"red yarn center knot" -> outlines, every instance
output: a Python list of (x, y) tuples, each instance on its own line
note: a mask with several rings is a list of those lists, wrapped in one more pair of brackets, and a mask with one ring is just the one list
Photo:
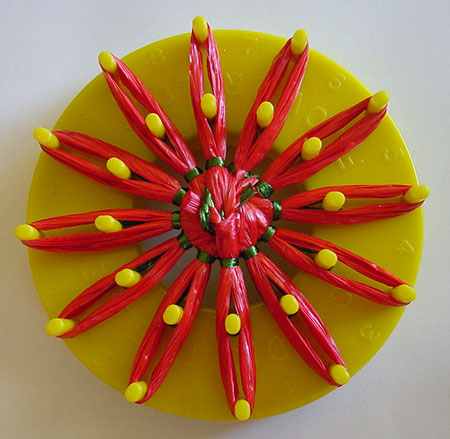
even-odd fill
[(256, 244), (269, 225), (271, 219), (257, 205), (256, 199), (260, 198), (254, 187), (259, 180), (254, 177), (245, 178), (245, 173), (242, 169), (234, 173), (222, 166), (215, 166), (195, 178), (189, 183), (189, 187), (180, 207), (180, 220), (182, 229), (193, 245), (199, 249), (219, 258), (237, 258), (242, 251)]

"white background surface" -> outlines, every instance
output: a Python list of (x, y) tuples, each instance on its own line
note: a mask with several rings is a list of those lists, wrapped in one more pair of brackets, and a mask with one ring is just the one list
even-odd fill
[[(304, 1), (134, 1), (11, 1), (1, 0), (0, 29), (0, 137), (1, 223), (0, 388), (0, 438), (198, 438), (361, 438), (450, 438), (450, 333), (449, 202), (450, 178), (449, 77), (450, 1), (354, 1), (342, 2)], [(185, 419), (130, 404), (85, 369), (63, 344), (47, 336), (41, 329), (47, 320), (34, 289), (25, 249), (12, 236), (13, 228), (24, 221), (29, 184), (39, 152), (31, 134), (35, 126), (52, 126), (62, 111), (81, 88), (99, 72), (96, 57), (101, 50), (113, 50), (119, 57), (158, 39), (190, 31), (191, 18), (196, 15), (205, 15), (214, 28), (255, 30), (288, 37), (298, 28), (307, 28), (313, 48), (327, 55), (349, 70), (372, 90), (387, 89), (391, 96), (389, 111), (404, 137), (415, 163), (420, 180), (430, 186), (432, 194), (425, 207), (425, 241), (422, 265), (416, 285), (418, 299), (407, 311), (393, 335), (372, 361), (343, 388), (306, 407), (277, 417), (245, 423), (215, 423)]]

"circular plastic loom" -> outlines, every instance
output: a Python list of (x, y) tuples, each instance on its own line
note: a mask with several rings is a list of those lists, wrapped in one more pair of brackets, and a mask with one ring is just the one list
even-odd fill
[[(214, 300), (202, 304), (189, 335), (171, 370), (158, 391), (145, 405), (181, 416), (214, 420), (233, 420), (222, 386), (216, 345)], [(257, 373), (256, 401), (252, 419), (276, 415), (305, 405), (336, 389), (316, 375), (296, 353), (276, 324), (264, 302), (255, 295), (250, 304)], [(388, 338), (402, 315), (404, 308), (379, 305), (339, 289), (294, 269), (286, 262), (282, 265), (319, 314), (336, 342), (352, 376), (371, 359)], [(122, 393), (126, 389), (133, 359), (150, 321), (167, 289), (167, 285), (161, 284), (116, 315), (82, 335), (64, 341), (81, 362), (106, 383)], [(310, 234), (330, 241), (372, 261), (413, 286), (419, 266), (422, 244), (422, 212), (420, 208), (406, 215), (363, 224), (340, 226), (316, 226), (306, 229)], [(256, 32), (223, 30), (214, 32), (221, 59), (226, 97), (228, 146), (234, 146), (259, 86), (274, 58), (286, 40), (282, 38)], [(386, 116), (378, 127), (360, 146), (327, 167), (298, 187), (299, 192), (325, 186), (354, 184), (418, 184), (407, 148), (390, 117)], [(188, 67), (189, 38), (187, 34), (155, 42), (122, 58), (152, 93), (193, 149), (199, 150), (197, 130), (190, 103)], [(303, 85), (269, 157), (275, 157), (308, 129), (370, 95), (369, 90), (346, 70), (328, 58), (311, 49)], [(41, 153), (34, 175), (29, 197), (27, 218), (29, 222), (54, 216), (112, 208), (149, 207), (145, 200), (112, 189), (89, 180)], [(85, 253), (50, 253), (29, 249), (30, 262), (35, 283), (43, 305), (50, 318), (54, 317), (87, 286), (139, 255), (147, 244), (143, 243), (106, 251)], [(53, 129), (70, 129), (107, 141), (150, 161), (156, 159), (131, 129), (117, 107), (103, 77), (99, 75), (87, 85), (69, 105)], [(359, 281), (363, 277), (348, 268), (340, 266), (340, 274)]]

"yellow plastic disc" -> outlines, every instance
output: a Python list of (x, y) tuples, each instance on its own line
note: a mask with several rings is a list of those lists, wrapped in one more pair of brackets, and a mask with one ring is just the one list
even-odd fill
[[(146, 405), (178, 415), (213, 420), (234, 420), (227, 403), (219, 372), (215, 327), (215, 309), (202, 304), (189, 335), (164, 383)], [(276, 324), (264, 303), (255, 298), (250, 305), (257, 369), (257, 390), (253, 419), (279, 414), (309, 403), (335, 389), (312, 371), (296, 353)], [(338, 346), (352, 376), (367, 363), (388, 338), (403, 312), (403, 308), (382, 306), (346, 292), (297, 271), (285, 263), (282, 267), (299, 287), (323, 320)], [(133, 360), (142, 338), (167, 289), (162, 283), (129, 307), (83, 335), (64, 341), (77, 357), (94, 373), (122, 394), (127, 387)], [(308, 232), (346, 248), (384, 267), (410, 285), (414, 284), (419, 264), (422, 245), (422, 212), (420, 208), (404, 216), (353, 226), (311, 227)], [(286, 39), (260, 33), (239, 31), (215, 31), (215, 37), (220, 51), (226, 98), (228, 144), (234, 144), (263, 77)], [(270, 154), (272, 159), (307, 130), (329, 117), (371, 95), (370, 91), (346, 70), (318, 52), (311, 50), (302, 89)], [(388, 115), (364, 143), (299, 186), (298, 190), (345, 184), (417, 184), (409, 153), (392, 120)], [(148, 207), (145, 201), (94, 182), (41, 153), (34, 175), (29, 198), (27, 222), (52, 216), (112, 208)], [(190, 36), (185, 34), (151, 44), (125, 57), (125, 61), (151, 91), (193, 149), (200, 149), (191, 108), (188, 77), (188, 57)], [(38, 292), (49, 317), (53, 318), (86, 287), (142, 253), (144, 246), (137, 244), (105, 252), (62, 254), (29, 250), (31, 267)], [(117, 145), (147, 160), (154, 161), (155, 157), (133, 132), (115, 104), (103, 77), (99, 75), (81, 91), (58, 120), (55, 128), (79, 131)], [(334, 270), (342, 275), (354, 278), (355, 273), (339, 263)], [(353, 389), (365, 401), (364, 386)]]

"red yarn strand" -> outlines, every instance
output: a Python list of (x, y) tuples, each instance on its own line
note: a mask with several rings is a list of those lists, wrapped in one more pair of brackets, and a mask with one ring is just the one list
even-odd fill
[(170, 241), (170, 246), (167, 250), (167, 243), (161, 244), (153, 249), (155, 257), (160, 256), (154, 265), (137, 284), (125, 290), (119, 295), (113, 297), (92, 312), (78, 323), (73, 330), (67, 332), (60, 336), (62, 338), (70, 338), (83, 333), (114, 315), (123, 309), (149, 291), (165, 276), (176, 263), (185, 250), (180, 246), (176, 238), (172, 238)]

